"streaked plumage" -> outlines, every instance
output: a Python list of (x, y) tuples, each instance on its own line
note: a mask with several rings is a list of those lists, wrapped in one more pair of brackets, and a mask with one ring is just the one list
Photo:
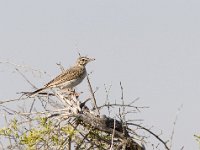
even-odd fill
[(96, 59), (93, 59), (85, 57), (79, 57), (77, 60), (76, 65), (66, 70), (49, 82), (42, 88), (35, 91), (30, 94), (30, 96), (32, 96), (45, 90), (51, 88), (57, 88), (55, 87), (62, 88), (72, 88), (76, 86), (81, 83), (86, 76), (87, 72), (85, 67), (88, 62), (95, 60)]

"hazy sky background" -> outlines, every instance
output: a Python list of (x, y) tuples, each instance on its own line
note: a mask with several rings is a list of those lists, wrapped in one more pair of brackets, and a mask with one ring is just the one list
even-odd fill
[[(97, 98), (98, 104), (103, 104), (105, 96), (104, 84), (108, 85), (112, 84), (110, 99), (114, 101), (120, 99), (120, 90), (119, 81), (123, 82), (125, 98), (128, 102), (140, 96), (138, 105), (149, 106), (150, 108), (142, 111), (141, 116), (146, 127), (154, 126), (155, 131), (162, 130), (164, 139), (169, 138), (173, 127), (173, 122), (181, 105), (183, 106), (178, 116), (178, 120), (175, 127), (175, 133), (173, 143), (173, 150), (179, 150), (183, 145), (185, 150), (194, 150), (199, 148), (193, 136), (196, 133), (200, 133), (200, 122), (199, 118), (200, 110), (200, 0), (153, 0), (149, 1), (139, 0), (89, 0), (76, 1), (62, 0), (58, 1), (48, 0), (35, 0), (33, 1), (21, 0), (14, 1), (0, 0), (0, 61), (4, 61), (8, 60), (17, 64), (26, 65), (33, 68), (47, 71), (52, 77), (60, 73), (60, 71), (56, 63), (61, 62), (66, 68), (73, 64), (77, 57), (77, 52), (96, 58), (96, 61), (88, 65), (88, 71), (93, 71), (91, 78), (93, 86), (100, 88), (97, 94)], [(17, 97), (16, 92), (33, 90), (29, 84), (17, 73), (13, 73), (14, 68), (5, 64), (0, 64), (0, 100), (13, 98)], [(45, 75), (41, 77), (37, 74), (28, 74), (30, 71), (26, 74), (34, 84), (40, 87), (52, 78)], [(84, 82), (77, 88), (82, 91), (88, 84)]]

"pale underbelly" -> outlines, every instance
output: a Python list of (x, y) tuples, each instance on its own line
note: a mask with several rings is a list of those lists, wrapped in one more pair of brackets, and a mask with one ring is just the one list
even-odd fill
[(67, 81), (60, 85), (61, 88), (73, 88), (82, 82), (86, 75), (85, 73), (84, 75), (77, 79), (72, 79), (74, 80)]

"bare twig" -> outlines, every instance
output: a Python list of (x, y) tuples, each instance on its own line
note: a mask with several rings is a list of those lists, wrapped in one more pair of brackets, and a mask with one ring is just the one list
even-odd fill
[(175, 131), (175, 126), (177, 122), (178, 118), (178, 116), (183, 106), (183, 104), (178, 108), (175, 119), (173, 123), (173, 127), (171, 135), (170, 140), (169, 148), (171, 149), (172, 148), (172, 144)]
[(115, 133), (115, 131), (116, 119), (114, 119), (113, 131), (112, 136), (111, 145), (110, 150), (114, 149), (113, 148), (113, 144)]
[[(34, 69), (29, 66), (25, 65), (21, 65), (8, 61), (0, 61), (0, 63), (5, 64), (6, 64), (16, 67), (14, 68), (19, 68), (28, 69), (32, 71), (37, 72), (41, 74), (45, 74), (46, 75), (47, 74), (46, 71), (38, 70), (39, 69)], [(49, 74), (49, 76), (50, 76), (50, 75)]]
[(59, 63), (56, 64), (60, 67), (60, 69), (63, 73), (65, 69), (64, 68), (61, 63), (60, 61)]
[(35, 89), (37, 89), (37, 87), (30, 82), (31, 81), (27, 79), (27, 78), (19, 69), (15, 68), (15, 69), (27, 82)]
[(170, 149), (167, 145), (166, 142), (165, 142), (157, 135), (151, 131), (151, 130), (144, 127), (140, 125), (133, 123), (127, 123), (128, 125), (132, 125), (140, 128), (141, 129), (142, 129), (148, 132), (159, 140), (164, 146), (167, 150), (171, 150)]
[(18, 101), (21, 100), (26, 100), (28, 98), (21, 98), (21, 95), (20, 98), (13, 99), (5, 100), (1, 100), (0, 103), (1, 104), (12, 102)]
[[(107, 106), (106, 106), (108, 110), (109, 115), (109, 117), (111, 112), (110, 108), (109, 103), (110, 105), (109, 99), (109, 95), (111, 88), (112, 85), (111, 84), (107, 90), (107, 88), (105, 84), (104, 84), (106, 95), (106, 99), (105, 104), (107, 104)], [(102, 107), (97, 107), (100, 109)]]
[(134, 106), (133, 104), (140, 99), (138, 98), (140, 97), (137, 98), (129, 103), (128, 104), (122, 103), (124, 104), (119, 103), (121, 104), (114, 102), (116, 103), (112, 103), (108, 102), (100, 106), (97, 107), (100, 109), (104, 107), (110, 108), (111, 107), (127, 107), (125, 108), (129, 107), (132, 108), (130, 107), (135, 108), (139, 113), (140, 111), (140, 109), (149, 108), (148, 106)]
[(91, 85), (88, 75), (87, 76), (87, 81), (89, 86), (90, 92), (92, 96), (93, 104), (93, 109), (94, 107), (97, 112), (99, 116), (100, 114), (100, 113), (96, 103), (96, 99)]
[(143, 108), (150, 108), (147, 106), (133, 106), (129, 104), (122, 104), (112, 103), (108, 103), (110, 104), (105, 104), (101, 106), (97, 107), (100, 108), (110, 106), (111, 107), (116, 106), (121, 107), (125, 106), (123, 107), (129, 107), (140, 108), (138, 109)]

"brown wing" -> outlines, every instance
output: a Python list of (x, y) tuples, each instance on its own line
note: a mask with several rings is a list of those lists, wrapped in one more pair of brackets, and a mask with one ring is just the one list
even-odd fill
[(77, 67), (73, 67), (65, 71), (56, 77), (44, 86), (47, 87), (49, 87), (58, 85), (66, 81), (69, 81), (74, 79), (82, 75), (83, 73), (84, 75), (84, 72), (85, 68), (83, 67), (75, 66)]

